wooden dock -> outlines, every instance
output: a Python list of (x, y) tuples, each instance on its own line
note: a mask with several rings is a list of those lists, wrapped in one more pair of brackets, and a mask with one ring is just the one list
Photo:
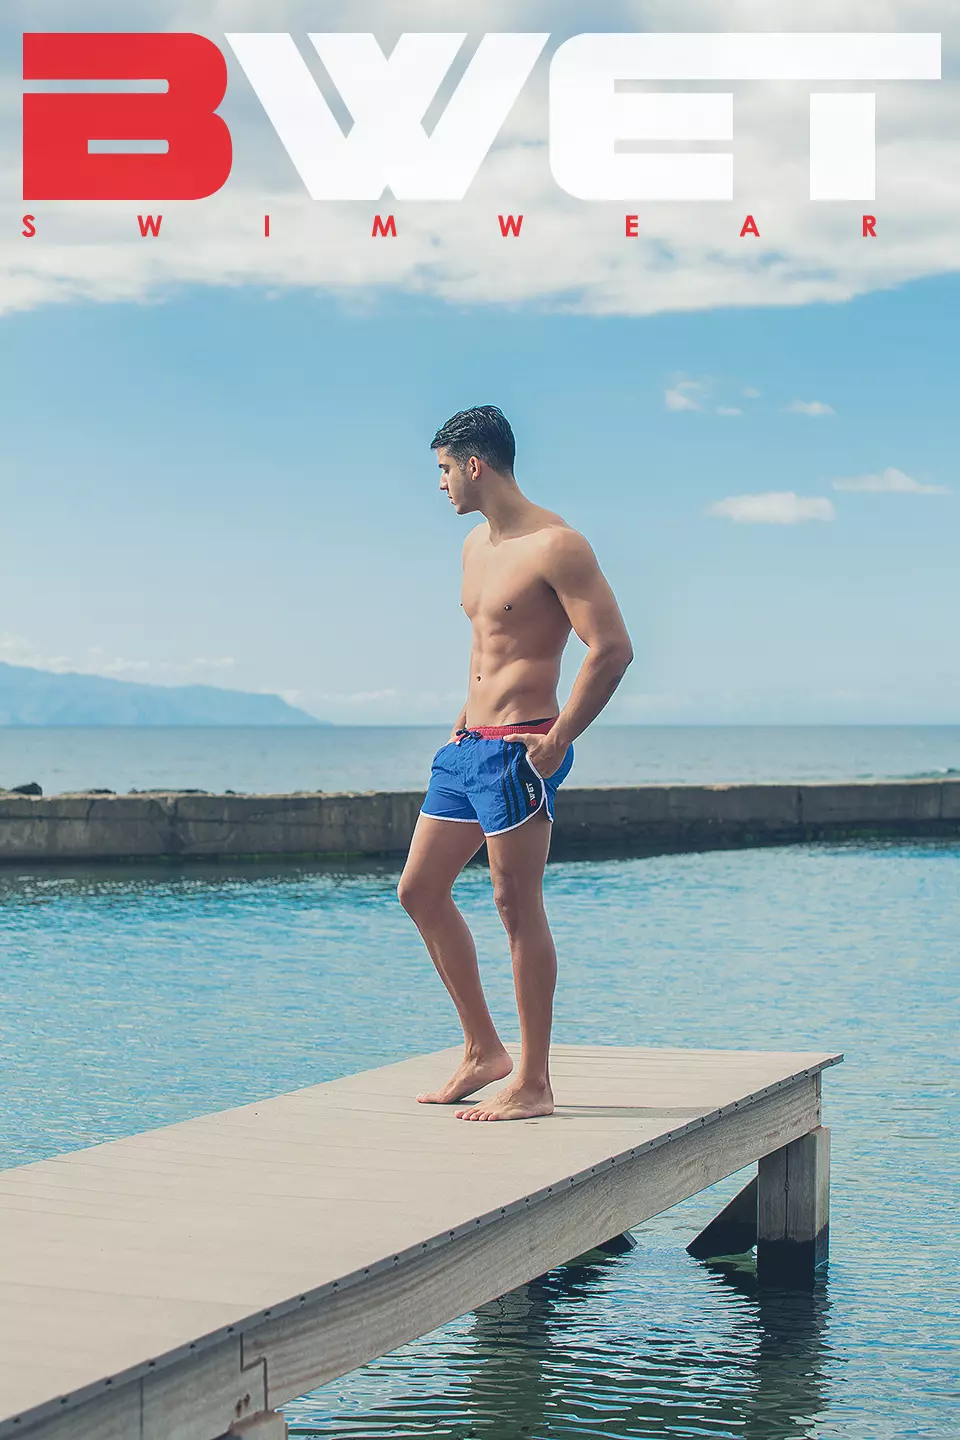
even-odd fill
[(0, 1436), (34, 1440), (214, 1440), (229, 1433), (267, 1440), (287, 1433), (277, 1407), (538, 1276), (752, 1163), (760, 1162), (757, 1180), (699, 1238), (701, 1256), (757, 1241), (761, 1276), (808, 1278), (827, 1253), (828, 1132), (820, 1127), (821, 1071), (843, 1058), (837, 1054), (557, 1046), (550, 1061), (558, 1109), (553, 1116), (519, 1122), (463, 1123), (451, 1106), (419, 1105), (414, 1095), (446, 1078), (462, 1051), (446, 1050), (0, 1173)]

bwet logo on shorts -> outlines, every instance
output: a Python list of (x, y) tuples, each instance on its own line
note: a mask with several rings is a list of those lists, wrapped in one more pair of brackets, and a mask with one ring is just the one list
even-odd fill
[[(935, 80), (941, 75), (941, 36), (933, 33), (686, 33), (630, 32), (577, 34), (561, 43), (550, 60), (547, 131), (551, 173), (559, 188), (584, 201), (721, 201), (734, 199), (734, 151), (656, 151), (656, 141), (733, 142), (734, 96), (715, 87), (724, 81), (849, 82), (860, 89), (809, 94), (809, 198), (813, 201), (873, 201), (876, 177), (876, 94), (861, 87), (876, 81)], [(465, 33), (404, 33), (387, 55), (374, 33), (311, 33), (309, 42), (353, 120), (345, 134), (296, 42), (289, 33), (230, 32), (224, 38), (312, 199), (331, 201), (379, 200), (388, 189), (398, 201), (463, 200), (549, 40), (547, 32), (484, 34), (429, 135), (422, 122), (466, 43)], [(218, 111), (229, 81), (224, 52), (211, 39), (195, 33), (32, 33), (23, 34), (23, 80), (49, 87), (23, 95), (23, 198), (29, 200), (196, 200), (212, 195), (226, 183), (234, 161), (231, 132)], [(713, 89), (683, 92), (650, 86), (700, 80)], [(396, 237), (395, 217), (377, 217), (372, 234)], [(522, 217), (500, 217), (501, 234), (518, 239)], [(49, 85), (86, 86), (55, 94)], [(159, 235), (159, 221), (140, 232)]]

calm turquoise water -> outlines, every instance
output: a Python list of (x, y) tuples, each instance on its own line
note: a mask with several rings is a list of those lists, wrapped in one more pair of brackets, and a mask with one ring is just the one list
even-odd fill
[[(123, 794), (133, 788), (197, 788), (220, 792), (284, 793), (300, 791), (425, 789), (433, 753), (449, 737), (450, 727), (369, 727), (90, 728), (58, 727), (0, 728), (0, 789), (37, 780), (45, 794), (104, 787)], [(657, 727), (596, 724), (576, 740), (576, 762), (567, 786), (906, 777), (960, 774), (960, 726)]]
[[(844, 1050), (847, 1061), (824, 1075), (825, 1123), (833, 1128), (832, 1261), (813, 1295), (757, 1291), (749, 1267), (732, 1276), (691, 1261), (683, 1247), (747, 1177), (737, 1176), (638, 1228), (636, 1250), (602, 1263), (565, 1267), (286, 1407), (294, 1435), (325, 1437), (517, 1437), (749, 1437), (753, 1440), (868, 1440), (957, 1435), (957, 1069), (955, 1065), (960, 844), (917, 842), (772, 849), (549, 865), (545, 892), (561, 955), (555, 1038), (566, 1042)], [(447, 997), (395, 896), (396, 866), (336, 866), (117, 868), (0, 871), (0, 999), (3, 1094), (0, 1165), (13, 1165), (449, 1045), (459, 1038)], [(506, 1039), (517, 1038), (507, 946), (492, 904), (487, 870), (472, 865), (458, 883), (459, 899), (477, 935), (492, 1008)]]

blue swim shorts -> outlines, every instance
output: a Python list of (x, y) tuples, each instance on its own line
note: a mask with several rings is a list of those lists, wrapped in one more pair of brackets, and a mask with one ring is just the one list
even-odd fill
[[(429, 817), (463, 823), (479, 822), (486, 837), (499, 835), (515, 828), (544, 807), (551, 822), (554, 818), (554, 798), (559, 787), (570, 771), (574, 760), (574, 746), (570, 744), (558, 769), (549, 777), (543, 778), (530, 761), (524, 743), (485, 736), (478, 730), (466, 730), (440, 748), (434, 756), (429, 785), (420, 813)], [(527, 727), (520, 723), (511, 727), (499, 727), (510, 733), (522, 732)]]

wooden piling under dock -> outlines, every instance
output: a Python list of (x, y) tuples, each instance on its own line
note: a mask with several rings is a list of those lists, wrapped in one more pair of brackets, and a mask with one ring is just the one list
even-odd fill
[(550, 1059), (557, 1109), (551, 1117), (514, 1122), (464, 1123), (450, 1106), (420, 1105), (414, 1095), (445, 1080), (462, 1054), (456, 1047), (0, 1173), (0, 1436), (36, 1440), (214, 1440), (228, 1433), (264, 1439), (284, 1434), (277, 1407), (540, 1275), (759, 1160), (762, 1227), (770, 1279), (777, 1279), (778, 1256), (807, 1269), (825, 1259), (827, 1174), (821, 1116), (821, 1071), (843, 1058), (838, 1054), (602, 1047), (556, 1045)]

